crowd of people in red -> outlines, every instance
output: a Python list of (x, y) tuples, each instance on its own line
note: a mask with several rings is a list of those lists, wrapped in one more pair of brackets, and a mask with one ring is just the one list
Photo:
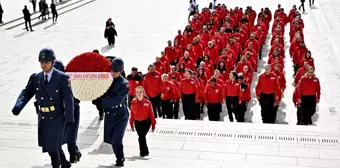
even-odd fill
[(169, 40), (168, 45), (153, 64), (148, 65), (148, 73), (142, 76), (136, 67), (132, 68), (132, 73), (126, 77), (130, 83), (130, 89), (128, 101), (129, 107), (135, 95), (135, 87), (143, 86), (147, 96), (151, 103), (155, 117), (170, 118), (178, 118), (179, 105), (181, 101), (185, 119), (192, 120), (199, 119), (206, 105), (209, 121), (219, 121), (222, 110), (222, 104), (226, 103), (229, 118), (232, 123), (235, 119), (239, 122), (244, 122), (244, 115), (247, 110), (248, 103), (251, 99), (251, 93), (250, 89), (253, 81), (253, 73), (258, 71), (258, 61), (262, 56), (262, 48), (265, 44), (271, 21), (274, 20), (271, 32), (273, 38), (269, 40), (271, 47), (269, 53), (268, 65), (265, 66), (265, 72), (259, 76), (255, 89), (257, 98), (260, 102), (262, 119), (264, 123), (274, 123), (281, 98), (286, 87), (284, 72), (285, 43), (284, 38), (285, 26), (290, 22), (290, 39), (291, 43), (290, 54), (293, 59), (296, 76), (296, 89), (294, 102), (299, 108), (298, 119), (300, 124), (313, 114), (312, 107), (308, 105), (315, 97), (314, 103), (318, 103), (320, 96), (320, 88), (317, 78), (313, 75), (314, 66), (310, 52), (306, 48), (303, 41), (303, 21), (295, 5), (287, 17), (280, 5), (273, 15), (269, 8), (262, 9), (258, 14), (249, 6), (244, 10), (238, 7), (228, 10), (224, 4), (218, 4), (214, 9), (204, 8), (200, 13), (197, 9), (192, 19), (185, 28), (183, 32), (179, 29), (178, 34), (173, 41)]

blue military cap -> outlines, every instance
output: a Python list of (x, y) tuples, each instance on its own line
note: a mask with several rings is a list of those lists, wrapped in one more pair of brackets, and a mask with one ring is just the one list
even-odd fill
[(121, 58), (117, 58), (117, 57), (113, 59), (111, 65), (111, 71), (114, 72), (122, 72), (124, 69), (124, 63), (122, 59)]
[(46, 62), (55, 61), (56, 58), (55, 55), (54, 51), (50, 48), (44, 48), (40, 51), (39, 56), (39, 62)]

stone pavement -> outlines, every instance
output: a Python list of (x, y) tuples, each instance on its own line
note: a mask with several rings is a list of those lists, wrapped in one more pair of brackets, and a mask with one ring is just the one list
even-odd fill
[[(317, 74), (322, 83), (322, 96), (315, 119), (317, 127), (294, 126), (296, 122), (295, 109), (292, 105), (291, 98), (292, 90), (287, 89), (278, 117), (279, 123), (289, 125), (269, 125), (255, 124), (262, 123), (258, 104), (256, 100), (252, 100), (250, 110), (247, 114), (248, 121), (253, 123), (243, 124), (222, 122), (190, 121), (178, 121), (158, 120), (157, 132), (149, 135), (149, 145), (151, 149), (151, 157), (144, 161), (137, 157), (138, 151), (136, 133), (127, 131), (125, 141), (127, 158), (126, 167), (200, 167), (204, 168), (223, 167), (268, 167), (272, 168), (339, 167), (340, 153), (339, 141), (340, 116), (339, 107), (340, 97), (340, 87), (335, 87), (340, 81), (338, 77), (340, 73), (337, 67), (339, 63), (339, 27), (334, 20), (340, 18), (333, 6), (339, 3), (335, 0), (324, 0), (315, 10), (307, 9), (307, 14), (303, 15), (306, 27), (305, 32), (306, 41), (313, 53), (317, 70)], [(153, 0), (143, 1), (131, 0), (127, 1), (113, 0), (85, 0), (73, 5), (67, 6), (77, 0), (73, 0), (60, 7), (60, 15), (58, 24), (54, 24), (49, 20), (43, 22), (36, 19), (32, 21), (34, 32), (26, 32), (21, 20), (0, 27), (0, 105), (2, 109), (0, 117), (0, 168), (18, 167), (42, 168), (50, 162), (47, 154), (42, 154), (36, 143), (36, 117), (32, 102), (28, 104), (19, 116), (15, 117), (10, 112), (20, 91), (25, 85), (31, 73), (41, 71), (37, 58), (40, 48), (48, 46), (54, 49), (58, 59), (62, 60), (66, 65), (75, 55), (98, 48), (103, 55), (114, 55), (122, 57), (125, 61), (128, 73), (131, 67), (136, 66), (145, 73), (148, 64), (153, 62), (155, 58), (166, 45), (166, 40), (174, 38), (177, 29), (182, 29), (186, 23), (188, 2), (180, 0)], [(73, 166), (81, 168), (105, 168), (113, 164), (112, 150), (109, 146), (102, 144), (102, 123), (99, 123), (95, 107), (90, 102), (81, 102), (81, 127), (79, 141), (84, 156), (80, 164)], [(108, 47), (106, 41), (103, 37), (104, 25), (109, 16), (115, 22), (118, 33), (116, 48)], [(278, 1), (271, 1), (259, 0), (255, 2), (247, 0), (230, 0), (226, 2), (229, 7), (252, 5), (257, 11), (264, 5), (269, 6), (274, 12)], [(289, 77), (291, 72), (290, 61), (287, 57), (286, 62), (286, 77), (288, 82), (292, 81)], [(287, 10), (297, 1), (287, 0), (283, 6)], [(207, 6), (210, 0), (196, 0), (202, 6)], [(1, 0), (8, 7), (15, 1)], [(17, 14), (13, 13), (11, 18), (15, 19)], [(16, 0), (16, 2), (24, 3), (24, 0)], [(261, 63), (266, 61), (267, 56)], [(287, 82), (287, 87), (291, 87)], [(227, 117), (223, 112), (223, 117)]]

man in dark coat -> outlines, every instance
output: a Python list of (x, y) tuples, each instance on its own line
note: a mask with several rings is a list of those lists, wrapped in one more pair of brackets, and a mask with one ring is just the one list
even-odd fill
[(43, 71), (35, 74), (31, 74), (29, 81), (26, 86), (22, 91), (19, 96), (12, 111), (13, 115), (19, 115), (21, 111), (33, 96), (35, 95), (39, 109), (38, 116), (38, 143), (42, 148), (42, 152), (48, 152), (51, 158), (51, 164), (53, 168), (70, 168), (71, 164), (66, 159), (61, 147), (63, 143), (63, 139), (65, 128), (65, 124), (74, 122), (74, 101), (69, 76), (53, 67), (55, 60), (54, 50), (47, 48), (43, 48), (39, 54), (39, 61)]
[(55, 6), (54, 0), (52, 0), (52, 2), (50, 6), (52, 14), (52, 19), (53, 23), (57, 22), (58, 17), (58, 13), (56, 9), (56, 4)]
[(119, 167), (123, 167), (125, 159), (123, 149), (123, 138), (128, 121), (129, 113), (126, 105), (126, 101), (130, 85), (128, 81), (122, 77), (121, 73), (124, 68), (124, 63), (121, 58), (116, 58), (112, 60), (111, 69), (111, 74), (114, 79), (110, 88), (99, 100), (104, 110), (105, 115), (104, 126), (104, 142), (111, 144), (117, 160), (115, 166)]
[(22, 10), (24, 17), (26, 30), (29, 31), (27, 24), (28, 22), (31, 31), (34, 31), (32, 30), (31, 21), (31, 15), (28, 9), (27, 10), (27, 6), (25, 5), (23, 10)]
[(36, 0), (31, 0), (32, 5), (33, 7), (33, 11), (36, 12)]
[[(80, 100), (74, 98), (74, 116), (75, 122), (73, 123), (67, 123), (66, 126), (65, 130), (64, 143), (67, 143), (68, 150), (70, 157), (70, 163), (76, 163), (81, 160), (80, 159), (82, 155), (79, 150), (77, 145), (76, 144), (78, 132), (80, 117), (80, 105), (79, 107)], [(65, 68), (63, 64), (60, 60), (56, 60), (54, 66), (54, 68), (62, 72), (66, 71), (64, 70)]]

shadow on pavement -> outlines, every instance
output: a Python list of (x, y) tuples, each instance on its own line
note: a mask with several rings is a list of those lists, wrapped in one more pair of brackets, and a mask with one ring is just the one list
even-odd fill
[(85, 131), (77, 134), (83, 136), (78, 136), (78, 142), (83, 140), (80, 139), (86, 138), (88, 136), (95, 137), (93, 138), (86, 139), (86, 143), (82, 149), (81, 150), (87, 149), (88, 148), (96, 142), (100, 135), (100, 133), (98, 131), (100, 130), (99, 127), (101, 123), (102, 122), (98, 120), (98, 117), (97, 117), (92, 120), (92, 121), (85, 129)]
[(102, 154), (111, 155), (113, 154), (113, 150), (111, 145), (106, 143), (102, 142), (98, 148), (99, 149), (95, 149), (87, 154), (92, 155), (97, 155)]
[(111, 45), (107, 45), (101, 48), (101, 53), (105, 53), (109, 51), (115, 47)]

